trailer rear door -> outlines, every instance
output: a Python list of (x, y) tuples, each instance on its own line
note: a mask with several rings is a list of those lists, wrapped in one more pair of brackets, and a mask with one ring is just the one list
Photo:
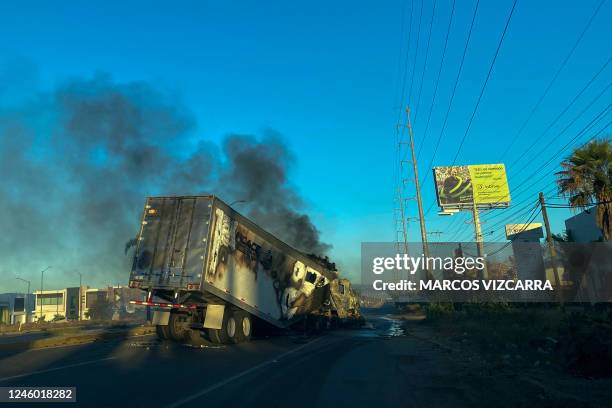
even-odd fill
[(142, 288), (195, 289), (200, 283), (206, 254), (208, 229), (210, 218), (212, 198), (208, 197), (153, 197), (148, 199), (145, 208), (142, 227), (138, 240), (130, 281), (135, 282), (142, 282), (136, 285)]

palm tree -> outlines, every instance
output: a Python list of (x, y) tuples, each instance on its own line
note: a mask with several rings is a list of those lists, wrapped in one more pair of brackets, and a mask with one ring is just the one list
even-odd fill
[(596, 205), (596, 220), (604, 240), (610, 241), (612, 237), (612, 139), (607, 138), (600, 140), (594, 140), (574, 150), (561, 164), (563, 170), (556, 173), (558, 177), (557, 182), (560, 194), (569, 198), (569, 204), (574, 210), (585, 209), (590, 206)]

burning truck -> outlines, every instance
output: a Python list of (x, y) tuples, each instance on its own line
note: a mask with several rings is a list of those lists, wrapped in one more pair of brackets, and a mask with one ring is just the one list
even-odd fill
[(153, 307), (152, 321), (160, 338), (182, 341), (206, 336), (215, 343), (237, 343), (250, 340), (255, 322), (263, 321), (278, 328), (287, 328), (298, 325), (317, 331), (334, 325), (360, 322), (359, 301), (348, 280), (340, 278), (335, 266), (328, 259), (302, 253), (283, 242), (234, 210), (216, 196), (147, 197), (137, 240), (128, 286), (146, 291), (146, 300), (131, 303)]

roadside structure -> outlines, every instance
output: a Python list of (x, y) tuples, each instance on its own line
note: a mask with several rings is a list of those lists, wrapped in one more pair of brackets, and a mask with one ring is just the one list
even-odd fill
[(15, 293), (5, 293), (0, 295), (0, 324), (20, 324), (30, 322), (32, 319), (32, 315), (34, 308), (35, 297), (33, 294)]
[(53, 321), (62, 320), (75, 320), (79, 318), (79, 287), (64, 288), (64, 289), (36, 291), (34, 293), (36, 297), (36, 307), (34, 313), (35, 320)]
[(583, 243), (600, 241), (602, 238), (602, 233), (596, 222), (596, 211), (594, 208), (582, 212), (565, 220), (566, 231), (572, 242), (576, 242)]

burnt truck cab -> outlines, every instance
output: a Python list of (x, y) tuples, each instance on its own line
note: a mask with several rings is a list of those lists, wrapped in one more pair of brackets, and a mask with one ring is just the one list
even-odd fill
[(145, 203), (128, 286), (146, 291), (146, 300), (132, 302), (154, 308), (152, 323), (156, 325), (160, 337), (181, 340), (187, 337), (198, 337), (205, 332), (212, 341), (223, 343), (238, 342), (250, 339), (254, 319), (259, 319), (279, 328), (289, 327), (308, 316), (319, 315), (326, 301), (330, 283), (338, 279), (338, 274), (330, 264), (296, 250), (241, 215), (214, 195), (197, 196), (149, 197)]
[(349, 326), (357, 326), (364, 322), (361, 314), (359, 296), (353, 288), (350, 281), (344, 278), (334, 279), (329, 285), (328, 288), (329, 293), (328, 298), (328, 306), (325, 311), (330, 320), (332, 325)]

